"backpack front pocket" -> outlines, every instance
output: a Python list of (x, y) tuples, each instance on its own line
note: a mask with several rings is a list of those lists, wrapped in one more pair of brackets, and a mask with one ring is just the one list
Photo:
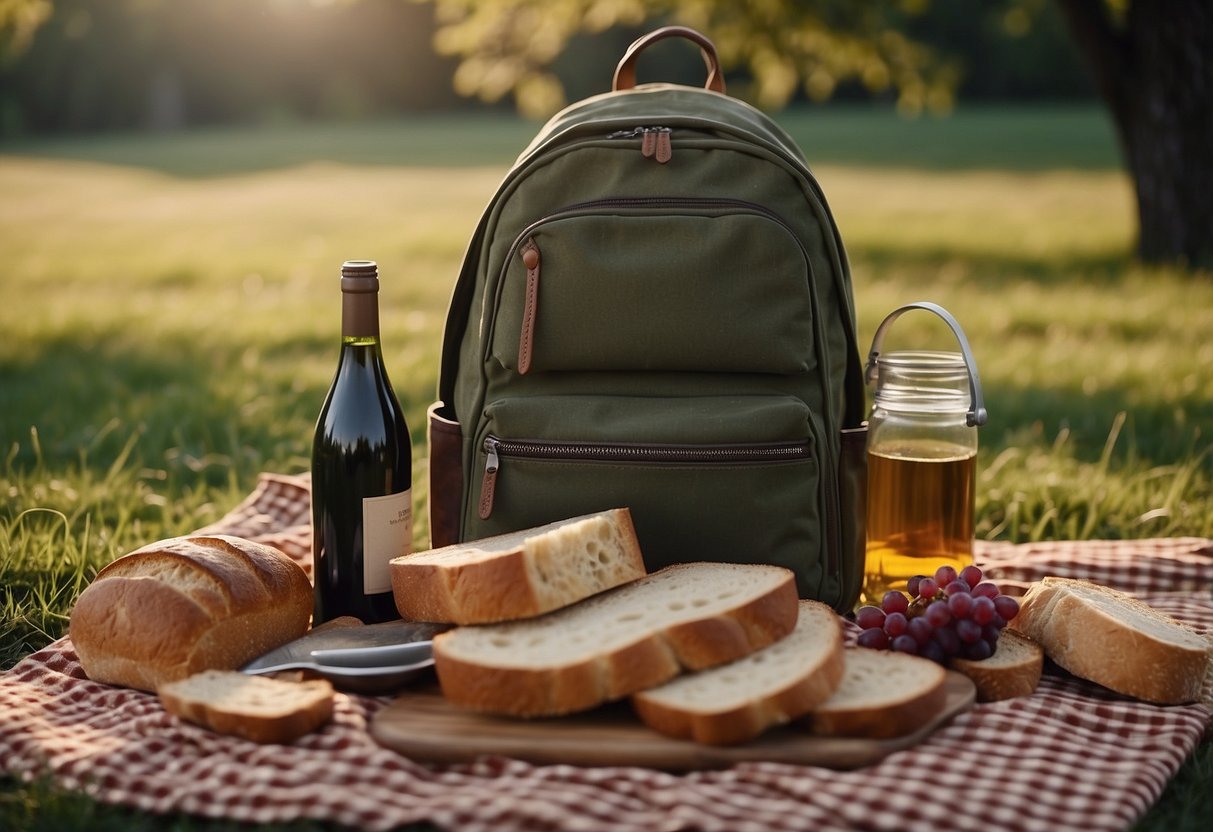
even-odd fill
[(490, 354), (502, 367), (519, 372), (599, 370), (741, 372), (791, 374), (808, 372), (816, 367), (811, 266), (797, 238), (779, 216), (761, 207), (737, 199), (651, 198), (609, 199), (563, 209), (530, 225), (515, 241), (499, 279)]
[(815, 597), (830, 566), (823, 537), (818, 443), (807, 405), (793, 396), (700, 397), (680, 399), (591, 396), (540, 396), (491, 402), (478, 446), (468, 497), (465, 539), (473, 539), (616, 507), (630, 508), (648, 569), (655, 570), (679, 561), (770, 562), (794, 570), (802, 596)]

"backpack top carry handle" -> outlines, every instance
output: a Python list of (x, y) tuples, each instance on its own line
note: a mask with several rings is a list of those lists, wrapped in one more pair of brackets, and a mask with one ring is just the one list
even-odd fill
[(703, 88), (724, 94), (725, 84), (715, 46), (706, 36), (691, 28), (682, 26), (666, 26), (649, 33), (639, 38), (631, 44), (617, 66), (613, 81), (613, 91), (633, 89), (636, 84), (635, 62), (640, 52), (656, 41), (671, 37), (680, 37), (691, 41), (699, 46), (707, 69), (707, 78)]

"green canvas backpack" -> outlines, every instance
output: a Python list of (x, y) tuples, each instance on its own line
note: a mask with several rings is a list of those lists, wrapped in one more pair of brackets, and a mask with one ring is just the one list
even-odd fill
[[(764, 562), (793, 569), (800, 594), (849, 611), (862, 585), (865, 478), (864, 396), (848, 262), (824, 195), (794, 141), (766, 115), (726, 94), (713, 44), (695, 30), (666, 26), (634, 42), (618, 66), (613, 91), (571, 105), (550, 120), (512, 166), (478, 223), (453, 294), (443, 344), (438, 400), (429, 411), (431, 538), (435, 548), (610, 508), (629, 507), (649, 570), (684, 561)], [(704, 89), (668, 84), (634, 85), (635, 56), (652, 42), (673, 35), (698, 43), (710, 74)]]

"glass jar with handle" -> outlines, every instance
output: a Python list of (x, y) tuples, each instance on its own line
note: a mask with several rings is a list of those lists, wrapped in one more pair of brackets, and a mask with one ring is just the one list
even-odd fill
[[(941, 565), (952, 565), (958, 572), (973, 561), (973, 547), (978, 429), (987, 419), (977, 367), (966, 336), (955, 318), (938, 304), (917, 301), (890, 312), (877, 329), (865, 369), (867, 383), (875, 385), (867, 442), (868, 482), (864, 583), (859, 604), (878, 604), (889, 589), (905, 591), (908, 579), (914, 575), (933, 575)], [(915, 350), (880, 352), (886, 332), (896, 319), (910, 310), (928, 310), (943, 319), (957, 338), (961, 352)]]

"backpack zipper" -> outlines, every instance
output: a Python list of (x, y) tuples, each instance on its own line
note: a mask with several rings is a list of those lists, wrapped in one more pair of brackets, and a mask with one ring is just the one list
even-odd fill
[(671, 128), (662, 126), (639, 126), (634, 128), (615, 131), (607, 135), (607, 139), (625, 139), (641, 137), (641, 153), (644, 158), (651, 158), (662, 164), (667, 163), (672, 157)]
[(703, 446), (578, 442), (550, 442), (538, 440), (507, 440), (489, 434), (483, 444), (486, 455), (479, 506), (479, 517), (486, 521), (492, 514), (497, 476), (503, 456), (527, 459), (571, 461), (679, 464), (707, 464), (796, 461), (811, 456), (811, 443), (807, 440), (788, 442), (725, 446)]

